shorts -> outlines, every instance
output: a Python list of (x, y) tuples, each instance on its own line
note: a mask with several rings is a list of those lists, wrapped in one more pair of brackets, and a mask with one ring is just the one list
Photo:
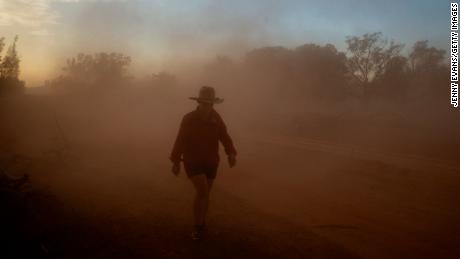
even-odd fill
[(215, 179), (216, 177), (218, 165), (193, 165), (185, 163), (184, 162), (184, 166), (187, 176), (190, 178), (197, 175), (201, 174), (205, 174), (205, 176), (209, 179)]

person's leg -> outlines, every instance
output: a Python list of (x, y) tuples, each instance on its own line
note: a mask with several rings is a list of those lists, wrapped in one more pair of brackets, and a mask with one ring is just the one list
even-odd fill
[(204, 207), (203, 218), (203, 225), (207, 224), (206, 223), (206, 216), (208, 211), (210, 200), (210, 192), (214, 181), (215, 180), (211, 178), (207, 178), (208, 193), (208, 197), (205, 208)]
[(194, 216), (194, 224), (197, 226), (202, 226), (204, 223), (205, 216), (208, 205), (209, 197), (209, 190), (208, 181), (205, 174), (198, 174), (190, 178), (195, 188), (196, 192), (193, 208)]
[(204, 212), (203, 225), (205, 225), (206, 217), (210, 201), (210, 194), (212, 186), (214, 182), (215, 177), (216, 177), (218, 165), (214, 165), (212, 166), (208, 166), (204, 168), (206, 177), (207, 178), (208, 194), (208, 198)]

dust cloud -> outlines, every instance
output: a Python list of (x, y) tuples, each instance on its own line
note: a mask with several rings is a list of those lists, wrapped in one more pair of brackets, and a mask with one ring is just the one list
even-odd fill
[[(62, 57), (64, 70), (60, 71), (43, 86), (16, 92), (2, 92), (0, 107), (0, 152), (3, 170), (14, 178), (27, 171), (32, 186), (53, 196), (56, 201), (44, 209), (35, 203), (28, 215), (38, 224), (25, 227), (31, 241), (24, 245), (43, 247), (36, 252), (58, 256), (159, 257), (227, 256), (338, 257), (402, 258), (423, 256), (444, 257), (452, 255), (459, 241), (457, 224), (460, 175), (458, 164), (460, 143), (458, 113), (448, 104), (448, 70), (443, 61), (445, 52), (422, 42), (408, 48), (413, 56), (392, 52), (384, 70), (376, 70), (363, 81), (353, 66), (352, 40), (348, 41), (350, 49), (345, 52), (336, 49), (334, 45), (306, 43), (298, 46), (272, 46), (261, 16), (254, 22), (242, 14), (232, 26), (214, 24), (217, 5), (194, 17), (178, 19), (169, 36), (156, 43), (170, 45), (170, 53), (164, 53), (165, 64), (152, 70), (155, 60), (136, 63), (136, 58), (150, 55), (150, 46), (142, 46), (135, 40), (144, 33), (135, 24), (149, 22), (162, 23), (163, 15), (118, 2), (110, 4), (90, 1), (81, 10), (73, 28), (75, 37)], [(221, 161), (213, 190), (208, 218), (210, 247), (200, 243), (202, 251), (186, 239), (192, 222), (192, 203), (194, 191), (182, 168), (178, 178), (172, 174), (169, 156), (183, 116), (196, 108), (197, 103), (188, 98), (197, 95), (201, 85), (211, 85), (225, 102), (213, 106), (223, 118), (238, 152), (236, 167), (229, 169), (224, 151), (220, 150)], [(380, 43), (379, 33), (355, 37), (357, 45), (373, 37)], [(199, 24), (200, 31), (188, 30), (186, 23)], [(229, 14), (217, 20), (222, 23), (236, 18)], [(95, 23), (93, 18), (103, 16), (107, 23)], [(215, 29), (228, 26), (227, 33), (217, 33)], [(150, 22), (142, 12), (152, 12)], [(108, 24), (120, 30), (107, 29)], [(437, 55), (440, 59), (425, 59)]]

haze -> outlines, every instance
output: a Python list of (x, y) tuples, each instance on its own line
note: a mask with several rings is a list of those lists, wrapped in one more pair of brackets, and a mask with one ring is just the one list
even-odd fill
[[(450, 104), (449, 57), (450, 1), (220, 1), (0, 0), (0, 202), (0, 258), (71, 258), (452, 258), (459, 254), (460, 140), (459, 109)], [(220, 165), (211, 194), (207, 237), (201, 242), (191, 241), (193, 187), (183, 169), (177, 178), (171, 171), (170, 153), (184, 115), (196, 109), (197, 103), (191, 100), (203, 85), (212, 86), (224, 103), (213, 105), (224, 121), (238, 151), (236, 167), (229, 168), (226, 155), (220, 146)]]

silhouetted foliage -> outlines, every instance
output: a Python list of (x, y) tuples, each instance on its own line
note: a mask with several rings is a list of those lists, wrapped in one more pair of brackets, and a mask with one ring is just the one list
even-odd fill
[(0, 77), (3, 78), (18, 78), (19, 72), (19, 65), (20, 61), (17, 52), (16, 48), (16, 44), (18, 39), (18, 37), (16, 36), (12, 45), (9, 47), (7, 52), (1, 63), (0, 68)]
[[(18, 38), (16, 35), (12, 44), (8, 49), (4, 57), (0, 56), (0, 93), (20, 91), (24, 90), (24, 82), (19, 80), (19, 76), (20, 68), (19, 70), (20, 60), (16, 49)], [(1, 54), (5, 45), (4, 42), (4, 38), (0, 38), (0, 54)]]
[[(232, 94), (236, 88), (243, 91), (239, 95), (251, 96), (255, 94), (260, 95), (258, 106), (271, 105), (274, 100), (294, 104), (295, 109), (303, 109), (316, 104), (324, 104), (324, 107), (343, 101), (358, 105), (358, 100), (375, 100), (376, 104), (405, 105), (412, 105), (410, 101), (414, 99), (448, 97), (448, 88), (438, 87), (446, 82), (448, 68), (444, 63), (445, 51), (428, 46), (427, 40), (415, 43), (409, 56), (400, 55), (404, 45), (386, 40), (380, 32), (363, 34), (362, 36), (350, 36), (346, 39), (347, 53), (338, 51), (333, 44), (320, 45), (309, 43), (291, 49), (280, 46), (270, 46), (258, 48), (249, 51), (239, 60), (224, 56), (217, 56), (204, 66), (201, 81), (212, 85), (216, 85)], [(66, 66), (63, 68), (64, 74), (46, 85), (55, 85), (74, 86), (74, 89), (107, 89), (113, 86), (125, 83), (128, 78), (126, 72), (131, 62), (130, 57), (117, 53), (100, 52), (92, 55), (81, 53), (67, 60)], [(169, 73), (161, 72), (152, 74), (134, 83), (144, 87), (148, 96), (172, 94), (171, 89), (178, 85), (177, 77)]]
[(305, 88), (309, 89), (309, 94), (316, 98), (327, 99), (334, 99), (343, 97), (345, 94), (346, 76), (347, 70), (346, 63), (347, 59), (344, 53), (338, 51), (333, 45), (329, 44), (322, 46), (314, 44), (306, 44), (296, 48), (293, 53), (294, 61), (294, 69), (297, 81), (301, 82), (299, 87), (301, 90)]
[(408, 58), (401, 56), (396, 56), (391, 58), (388, 62), (385, 70), (382, 74), (375, 78), (374, 86), (376, 87), (375, 94), (378, 97), (383, 98), (386, 102), (402, 104), (406, 99), (409, 91), (410, 76), (408, 64)]
[(382, 33), (377, 32), (375, 33), (367, 33), (361, 36), (362, 37), (356, 36), (347, 37), (346, 41), (349, 54), (348, 65), (351, 74), (358, 84), (364, 87), (364, 97), (368, 98), (370, 82), (379, 77), (384, 73), (390, 60), (395, 57), (398, 56), (403, 47), (403, 44), (397, 44), (392, 41), (389, 42), (382, 38)]
[(0, 60), (1, 62), (2, 58), (1, 54), (5, 45), (4, 41), (5, 39), (6, 38), (2, 37), (0, 39)]
[(111, 87), (120, 83), (128, 77), (126, 73), (127, 68), (131, 62), (131, 58), (120, 53), (113, 53), (100, 52), (95, 54), (88, 54), (80, 53), (75, 57), (67, 59), (66, 65), (63, 69), (64, 73), (65, 74), (54, 80), (52, 84), (56, 86), (68, 86), (82, 88), (104, 88)]
[(415, 43), (409, 56), (409, 60), (411, 75), (411, 86), (414, 92), (421, 98), (426, 99), (430, 99), (434, 101), (439, 101), (448, 100), (449, 96), (449, 87), (444, 87), (449, 85), (449, 70), (447, 66), (443, 61), (445, 57), (446, 51), (444, 50), (428, 46), (428, 41), (419, 41)]
[(419, 41), (414, 44), (412, 51), (409, 55), (410, 67), (412, 72), (415, 73), (420, 74), (440, 69), (444, 66), (443, 61), (446, 52), (445, 50), (437, 49), (433, 47), (428, 47), (428, 41), (427, 40), (423, 41)]
[(372, 97), (381, 99), (387, 103), (403, 105), (416, 105), (422, 103), (415, 100), (420, 100), (427, 105), (432, 101), (436, 102), (447, 99), (449, 95), (448, 81), (448, 68), (444, 62), (445, 51), (428, 46), (428, 41), (420, 41), (415, 43), (408, 57), (398, 55), (394, 56), (388, 60), (385, 70), (379, 75), (375, 77), (372, 83), (373, 93)]
[(346, 95), (347, 73), (347, 59), (345, 54), (338, 51), (333, 45), (329, 44), (322, 46), (314, 44), (305, 44), (294, 49), (289, 49), (282, 47), (266, 47), (252, 50), (246, 54), (244, 62), (246, 70), (262, 84), (269, 86), (273, 86), (276, 98), (291, 100), (296, 100), (300, 102), (335, 100), (342, 98)]

